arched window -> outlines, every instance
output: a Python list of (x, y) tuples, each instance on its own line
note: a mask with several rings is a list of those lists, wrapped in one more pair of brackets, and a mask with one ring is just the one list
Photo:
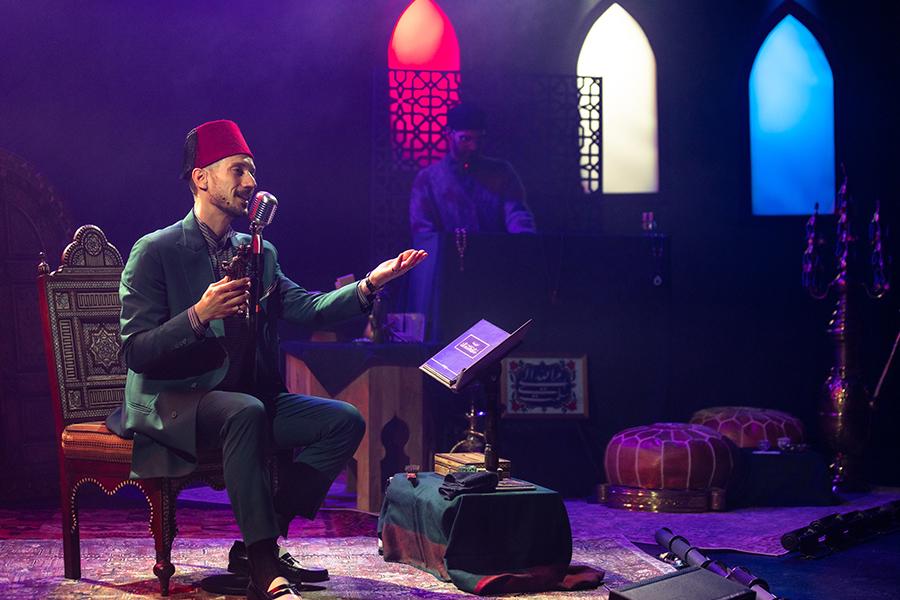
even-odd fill
[[(581, 116), (582, 138), (582, 165), (590, 164), (592, 138), (600, 130), (602, 137), (602, 192), (607, 193), (645, 193), (658, 191), (658, 173), (656, 65), (654, 53), (642, 28), (619, 4), (614, 3), (596, 20), (585, 38), (577, 63), (577, 76), (602, 77), (602, 124), (598, 115), (584, 109)], [(582, 180), (586, 193), (600, 190), (600, 181), (588, 169), (582, 168)]]
[(834, 212), (835, 175), (833, 74), (823, 49), (811, 32), (794, 16), (788, 15), (775, 26), (763, 42), (752, 66), (749, 82), (752, 198), (753, 215), (809, 214), (817, 201), (821, 212)]
[(392, 143), (395, 153), (402, 161), (413, 161), (417, 167), (426, 166), (446, 153), (445, 142), (442, 133), (446, 123), (446, 114), (449, 107), (459, 102), (460, 51), (455, 31), (448, 17), (433, 0), (414, 0), (403, 12), (394, 29), (388, 48), (388, 58)]

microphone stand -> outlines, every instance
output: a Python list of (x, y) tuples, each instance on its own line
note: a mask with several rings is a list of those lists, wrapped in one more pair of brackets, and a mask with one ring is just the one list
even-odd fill
[(873, 405), (875, 405), (880, 397), (882, 387), (893, 363), (897, 350), (900, 345), (900, 332), (899, 330), (895, 340), (892, 349), (878, 381), (872, 400)]
[(497, 362), (489, 367), (480, 377), (486, 400), (486, 406), (484, 464), (487, 471), (497, 472), (499, 467), (499, 454), (497, 450), (497, 431), (498, 427), (497, 418), (497, 411), (500, 401), (501, 362)]
[[(247, 316), (248, 333), (246, 342), (249, 353), (244, 357), (243, 374), (243, 381), (253, 389), (257, 389), (258, 382), (257, 355), (257, 342), (259, 338), (259, 329), (260, 299), (262, 292), (264, 259), (263, 248), (262, 226), (251, 218), (249, 226), (251, 237), (249, 260), (246, 265), (245, 275), (250, 278), (250, 298)], [(200, 588), (212, 594), (223, 595), (242, 595), (247, 588), (249, 576), (227, 573), (227, 574), (207, 576), (200, 581)], [(266, 402), (266, 411), (271, 415), (274, 408), (271, 402)]]
[(264, 261), (262, 227), (254, 221), (250, 221), (251, 243), (251, 285), (250, 290), (248, 346), (250, 350), (250, 358), (247, 370), (247, 382), (255, 388), (257, 384), (257, 343), (259, 335), (259, 327), (260, 299), (262, 291)]

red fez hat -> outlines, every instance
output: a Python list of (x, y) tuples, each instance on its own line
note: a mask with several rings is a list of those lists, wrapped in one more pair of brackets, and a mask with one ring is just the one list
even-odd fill
[(223, 158), (238, 154), (253, 156), (237, 124), (229, 120), (216, 120), (201, 124), (189, 134), (189, 138), (195, 133), (195, 147), (192, 168), (203, 168)]

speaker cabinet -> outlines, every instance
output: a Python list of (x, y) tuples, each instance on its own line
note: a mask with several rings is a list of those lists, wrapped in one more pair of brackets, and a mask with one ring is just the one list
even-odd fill
[(750, 589), (704, 569), (696, 567), (691, 567), (676, 572), (622, 587), (611, 591), (609, 600), (755, 600), (756, 594)]

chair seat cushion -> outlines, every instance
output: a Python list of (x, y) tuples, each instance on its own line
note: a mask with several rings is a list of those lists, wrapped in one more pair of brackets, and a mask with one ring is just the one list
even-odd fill
[[(80, 460), (98, 461), (131, 464), (132, 458), (133, 440), (121, 438), (108, 429), (104, 421), (98, 421), (73, 424), (66, 426), (62, 433), (61, 442), (64, 456), (69, 459)], [(198, 459), (198, 463), (205, 466), (212, 465), (217, 465), (221, 463), (221, 449), (212, 448), (201, 450)], [(271, 454), (275, 455), (274, 449)]]
[(120, 437), (108, 429), (103, 421), (72, 424), (66, 426), (62, 433), (61, 442), (64, 456), (69, 459), (99, 461), (130, 464), (132, 457), (132, 441)]

